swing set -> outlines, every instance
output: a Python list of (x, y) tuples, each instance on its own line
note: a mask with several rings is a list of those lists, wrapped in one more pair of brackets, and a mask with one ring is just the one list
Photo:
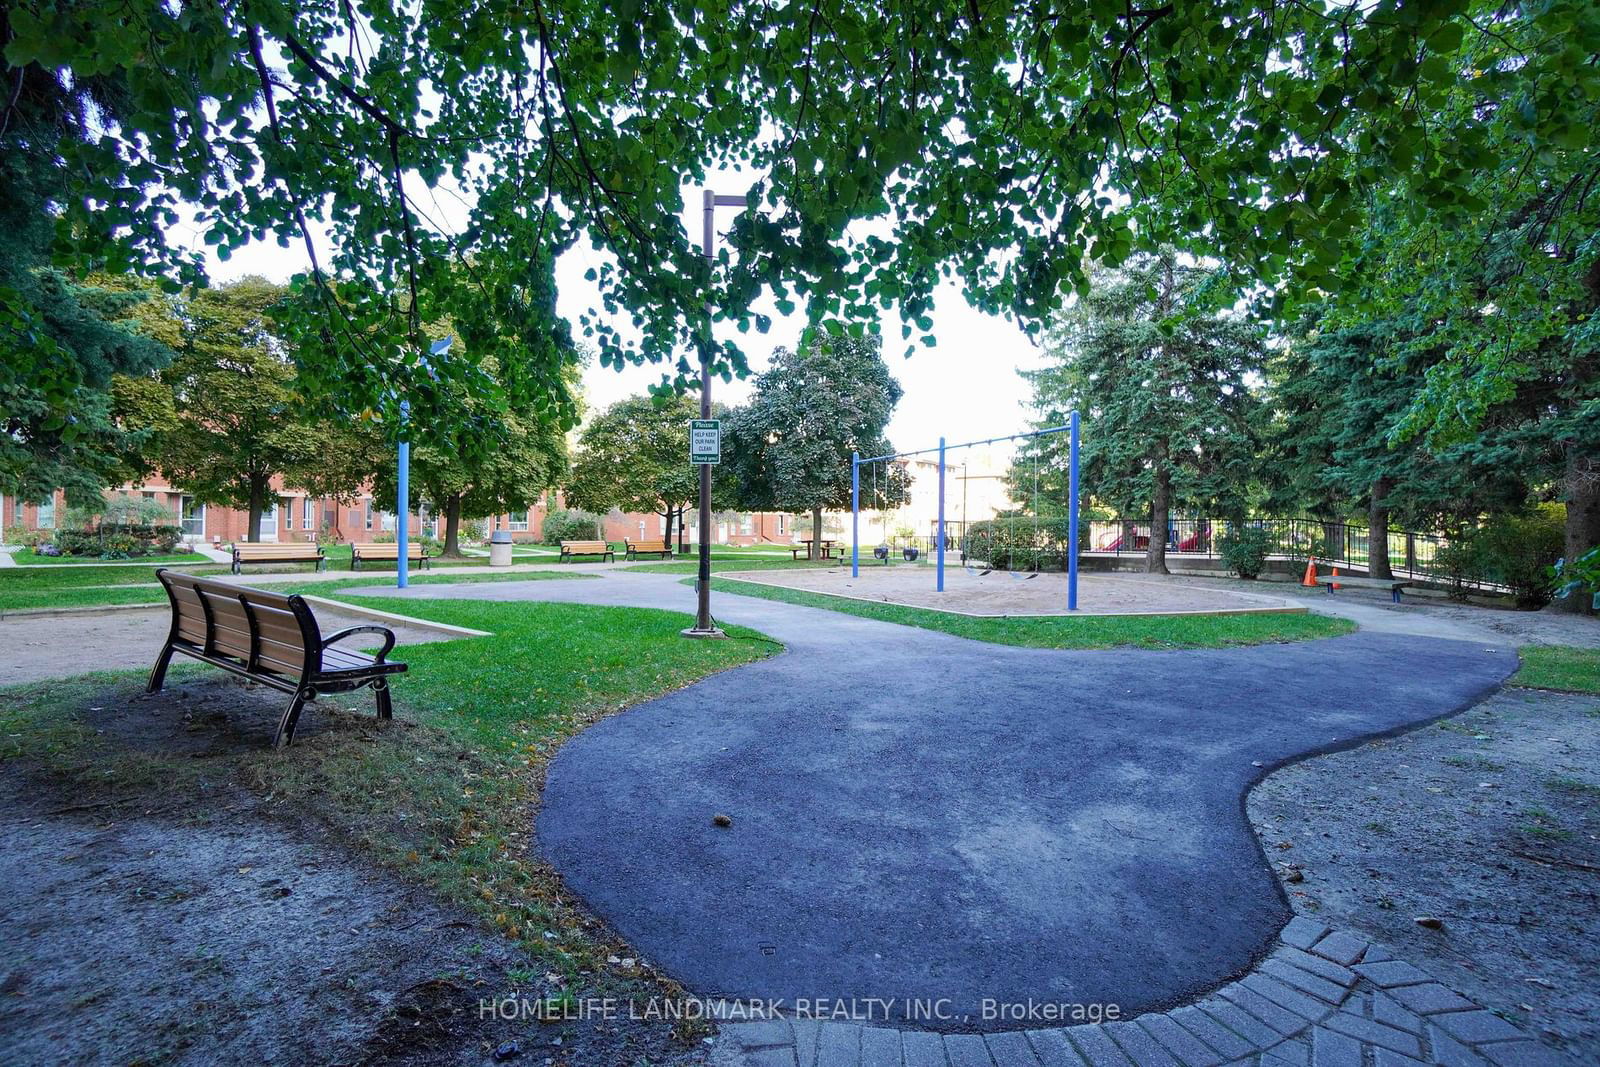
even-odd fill
[[(948, 446), (942, 437), (936, 448), (864, 458), (852, 453), (852, 538), (851, 561), (852, 577), (860, 577), (860, 479), (862, 465), (882, 463), (938, 452), (937, 526), (934, 546), (936, 561), (936, 591), (944, 592), (947, 536), (945, 508), (946, 498), (947, 452), (951, 450), (1042, 437), (1064, 432), (1069, 434), (1068, 548), (1066, 554), (1069, 611), (1077, 611), (1079, 518), (1079, 465), (1080, 419), (1077, 411), (1072, 411), (1066, 425), (1024, 433)], [(1037, 452), (1034, 458), (1034, 538), (1036, 546), (1039, 518), (1039, 466)], [(1008, 572), (1015, 580), (1028, 580), (1038, 575), (1038, 550), (1034, 547), (1031, 573)], [(878, 490), (877, 470), (874, 466), (872, 492), (879, 509), (880, 534), (884, 523), (882, 500)], [(962, 533), (966, 543), (966, 467), (963, 463)], [(874, 556), (888, 564), (888, 545), (881, 542), (874, 550)], [(967, 553), (963, 551), (962, 562), (969, 572), (981, 576), (991, 571), (976, 571), (967, 560)], [(907, 559), (914, 559), (914, 549), (907, 549)]]

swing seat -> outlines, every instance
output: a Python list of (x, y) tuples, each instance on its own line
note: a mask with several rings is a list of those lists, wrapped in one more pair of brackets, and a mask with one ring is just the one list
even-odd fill
[(889, 554), (889, 547), (885, 544), (880, 544), (873, 549), (873, 556), (887, 565)]

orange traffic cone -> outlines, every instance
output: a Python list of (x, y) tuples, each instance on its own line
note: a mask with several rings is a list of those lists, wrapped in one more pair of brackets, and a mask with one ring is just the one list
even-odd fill
[[(1333, 582), (1331, 588), (1337, 590), (1343, 588), (1338, 582)], [(1337, 577), (1339, 573), (1337, 565), (1332, 568), (1332, 576)]]
[(1316, 566), (1314, 558), (1308, 560), (1307, 565), (1301, 585), (1308, 587), (1314, 587), (1317, 585), (1316, 578)]

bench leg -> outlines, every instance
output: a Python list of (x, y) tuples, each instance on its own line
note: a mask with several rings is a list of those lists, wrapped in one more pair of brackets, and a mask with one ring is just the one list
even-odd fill
[(380, 680), (373, 685), (378, 720), (393, 720), (391, 694), (386, 681)]
[(307, 687), (296, 692), (281, 719), (273, 740), (274, 748), (287, 747), (292, 741), (293, 734), (304, 705), (315, 697), (315, 691)]
[(163, 688), (164, 678), (173, 654), (173, 647), (170, 642), (164, 646), (153, 667), (147, 685), (147, 693), (153, 693), (158, 692)]

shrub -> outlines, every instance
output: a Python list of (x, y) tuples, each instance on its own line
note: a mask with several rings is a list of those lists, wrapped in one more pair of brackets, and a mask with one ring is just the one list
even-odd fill
[(598, 540), (600, 536), (600, 520), (598, 516), (578, 510), (557, 510), (548, 514), (544, 521), (541, 533), (543, 544), (554, 544), (568, 540)]
[(1230, 523), (1226, 531), (1218, 541), (1221, 558), (1229, 570), (1238, 575), (1241, 579), (1254, 580), (1265, 570), (1266, 560), (1273, 543), (1271, 535), (1263, 525)]
[(1433, 559), (1433, 567), (1437, 574), (1446, 581), (1448, 597), (1454, 600), (1465, 601), (1468, 593), (1467, 584), (1477, 579), (1476, 554), (1470, 536), (1466, 535), (1455, 540), (1442, 544), (1436, 549)]
[[(966, 558), (982, 561), (997, 569), (1024, 571), (1055, 569), (1065, 569), (1068, 538), (1068, 520), (1064, 517), (1005, 516), (971, 523), (962, 539), (960, 547)], [(1080, 541), (1087, 531), (1087, 522), (1080, 527)]]
[(54, 532), (53, 543), (64, 556), (123, 559), (170, 554), (176, 549), (180, 534), (178, 527), (171, 525), (155, 525), (139, 524), (117, 525), (103, 524), (93, 529), (63, 529)]
[(52, 531), (29, 529), (18, 525), (6, 528), (4, 535), (4, 543), (14, 545), (19, 545), (29, 549), (37, 549), (40, 545), (50, 541)]
[(1557, 585), (1555, 596), (1564, 599), (1571, 596), (1590, 596), (1592, 608), (1600, 612), (1600, 545), (1571, 560), (1559, 560), (1551, 569), (1551, 577)]
[(1522, 608), (1538, 608), (1548, 604), (1556, 593), (1552, 568), (1563, 552), (1565, 514), (1562, 505), (1541, 505), (1526, 516), (1498, 516), (1477, 530), (1471, 539), (1477, 572), (1484, 580), (1509, 587)]

